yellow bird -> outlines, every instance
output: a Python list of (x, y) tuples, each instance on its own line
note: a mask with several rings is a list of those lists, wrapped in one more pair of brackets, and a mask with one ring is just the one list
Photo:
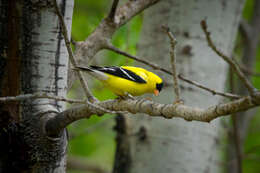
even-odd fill
[(91, 66), (89, 67), (76, 67), (76, 69), (88, 72), (89, 74), (93, 76), (99, 80), (114, 93), (119, 96), (123, 97), (128, 95), (129, 94), (133, 96), (137, 96), (142, 95), (146, 93), (154, 93), (157, 97), (163, 86), (163, 80), (155, 74), (142, 68), (138, 67), (128, 66), (124, 66), (118, 67), (114, 66), (106, 67)]

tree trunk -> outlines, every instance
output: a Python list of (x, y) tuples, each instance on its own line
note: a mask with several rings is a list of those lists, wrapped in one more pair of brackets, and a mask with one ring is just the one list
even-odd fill
[[(0, 67), (0, 96), (12, 96), (29, 93), (44, 92), (60, 96), (65, 96), (67, 92), (67, 77), (68, 57), (66, 48), (60, 30), (58, 18), (56, 14), (51, 0), (44, 1), (26, 0), (0, 0), (0, 14), (1, 18), (0, 29), (0, 47)], [(64, 110), (65, 104), (61, 102), (47, 100), (48, 99), (26, 100), (20, 104), (14, 102), (11, 104), (0, 104), (0, 172), (65, 172), (67, 140), (67, 135), (65, 130), (58, 135), (49, 137), (45, 133), (44, 125), (45, 121), (59, 111)], [(58, 3), (70, 33), (74, 0), (58, 0)]]
[[(215, 44), (221, 51), (227, 55), (231, 55), (242, 9), (244, 2), (243, 0), (219, 1), (211, 1), (199, 0), (195, 1), (189, 0), (184, 1), (166, 0), (159, 3), (148, 10), (144, 17), (143, 27), (139, 50), (139, 54), (147, 60), (154, 62), (163, 67), (170, 69), (170, 64), (169, 52), (170, 44), (166, 34), (162, 32), (161, 25), (168, 25), (176, 37), (178, 42), (176, 51), (177, 57), (177, 67), (179, 72), (188, 78), (220, 91), (224, 91), (226, 77), (227, 67), (226, 63), (209, 48), (207, 42), (200, 26), (200, 21), (206, 18), (208, 25), (208, 29)], [(118, 141), (116, 158), (114, 172), (124, 173), (129, 172), (134, 173), (138, 172), (147, 173), (190, 172), (194, 173), (209, 172), (220, 172), (222, 167), (219, 164), (220, 159), (221, 128), (221, 119), (214, 120), (213, 122), (208, 124), (199, 122), (189, 122), (179, 119), (166, 120), (161, 118), (155, 118), (144, 116), (135, 116), (124, 120), (126, 129), (118, 135)], [(181, 97), (186, 104), (205, 108), (210, 105), (217, 104), (221, 99), (184, 83), (181, 83)], [(174, 103), (173, 87), (164, 88), (160, 96), (157, 100), (163, 103)], [(167, 82), (172, 81), (172, 77), (159, 72), (156, 72)]]

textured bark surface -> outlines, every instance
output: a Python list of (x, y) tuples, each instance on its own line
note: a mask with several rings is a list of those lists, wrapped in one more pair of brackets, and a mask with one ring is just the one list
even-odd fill
[[(0, 26), (1, 30), (0, 43), (1, 48), (0, 69), (0, 92), (1, 96), (41, 92), (51, 93), (60, 96), (65, 96), (67, 91), (67, 75), (68, 57), (66, 48), (60, 31), (59, 22), (51, 1), (40, 1), (26, 0), (16, 1), (0, 0), (0, 9), (1, 21)], [(47, 119), (53, 116), (56, 112), (64, 110), (65, 104), (60, 102), (52, 101), (45, 99), (38, 99), (33, 101), (29, 100), (25, 101), (10, 110), (6, 105), (0, 105), (0, 112), (1, 116), (0, 121), (0, 151), (0, 172), (65, 172), (66, 159), (67, 137), (65, 130), (53, 138), (47, 137), (43, 128)], [(58, 2), (67, 24), (68, 30), (70, 31), (73, 7), (73, 0), (59, 0)], [(2, 118), (7, 116), (7, 120)]]
[[(226, 1), (208, 1), (202, 0), (196, 1), (180, 1), (169, 0), (162, 1), (155, 6), (149, 9), (144, 18), (144, 23), (139, 50), (140, 55), (144, 57), (150, 57), (150, 60), (166, 68), (170, 69), (169, 48), (170, 47), (168, 38), (161, 30), (161, 25), (168, 25), (177, 38), (177, 68), (180, 73), (211, 88), (218, 90), (223, 91), (226, 77), (226, 71), (227, 65), (216, 55), (212, 51), (208, 46), (199, 24), (201, 20), (207, 18), (208, 25), (213, 39), (217, 47), (221, 49), (227, 55), (231, 54), (241, 12), (243, 1), (238, 0)], [(142, 128), (145, 133), (145, 138), (140, 139), (139, 135), (130, 135), (130, 150), (129, 154), (131, 158), (130, 172), (156, 173), (177, 172), (219, 172), (221, 168), (217, 163), (220, 159), (218, 142), (220, 129), (220, 119), (215, 120), (209, 124), (197, 122), (189, 122), (179, 119), (168, 120), (143, 116), (139, 116), (130, 119), (129, 128), (130, 134), (138, 134)], [(186, 105), (198, 106), (204, 108), (217, 103), (218, 99), (207, 93), (201, 92), (194, 88), (190, 89), (186, 84), (182, 83), (182, 89), (181, 96)], [(175, 100), (171, 89), (167, 89), (163, 91), (158, 99), (162, 103), (171, 103)], [(172, 76), (167, 76), (159, 72), (156, 72), (168, 82), (172, 80)]]

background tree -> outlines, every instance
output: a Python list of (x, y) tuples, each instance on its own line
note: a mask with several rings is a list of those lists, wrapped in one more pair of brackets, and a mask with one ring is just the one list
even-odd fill
[[(224, 3), (220, 1), (205, 2), (204, 0), (200, 1), (178, 1), (168, 0), (159, 3), (145, 12), (139, 50), (140, 56), (144, 57), (148, 60), (154, 62), (167, 69), (171, 68), (169, 61), (169, 42), (166, 34), (162, 32), (161, 25), (168, 25), (175, 35), (178, 41), (176, 48), (177, 66), (179, 73), (203, 84), (220, 91), (224, 91), (225, 88), (226, 74), (228, 66), (224, 61), (220, 60), (218, 55), (213, 52), (208, 46), (205, 36), (200, 26), (200, 21), (206, 18), (208, 22), (211, 36), (218, 48), (228, 56), (232, 54), (235, 36), (238, 28), (243, 5), (243, 1), (235, 0)], [(198, 122), (188, 122), (182, 119), (177, 119), (169, 120), (144, 116), (138, 116), (129, 118), (125, 136), (122, 140), (128, 141), (127, 145), (122, 141), (123, 145), (129, 146), (129, 148), (124, 147), (118, 152), (127, 153), (129, 158), (125, 164), (128, 166), (128, 171), (123, 171), (119, 165), (119, 170), (114, 172), (147, 172), (151, 173), (164, 172), (220, 172), (224, 168), (218, 165), (222, 160), (220, 153), (223, 142), (217, 142), (223, 140), (223, 130), (221, 126), (221, 119), (215, 120), (209, 124)], [(181, 97), (187, 105), (206, 107), (213, 104), (217, 104), (221, 98), (216, 97), (212, 97), (211, 93), (203, 92), (185, 83), (181, 83), (182, 88), (181, 93)], [(168, 87), (166, 91), (162, 92), (158, 100), (162, 103), (170, 103), (176, 101), (172, 87)], [(161, 72), (159, 76), (163, 76), (165, 81), (172, 81), (172, 77)], [(116, 162), (122, 158), (120, 154)]]

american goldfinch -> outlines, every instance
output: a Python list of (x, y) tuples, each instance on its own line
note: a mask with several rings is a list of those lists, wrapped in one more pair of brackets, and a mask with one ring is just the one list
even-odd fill
[(127, 66), (115, 67), (117, 66), (105, 67), (91, 66), (89, 67), (77, 67), (76, 69), (88, 72), (89, 74), (93, 76), (99, 80), (114, 93), (119, 96), (123, 97), (128, 95), (129, 94), (133, 96), (137, 96), (142, 95), (146, 93), (154, 93), (157, 97), (163, 86), (163, 82), (162, 79), (155, 74), (151, 72), (139, 67)]

